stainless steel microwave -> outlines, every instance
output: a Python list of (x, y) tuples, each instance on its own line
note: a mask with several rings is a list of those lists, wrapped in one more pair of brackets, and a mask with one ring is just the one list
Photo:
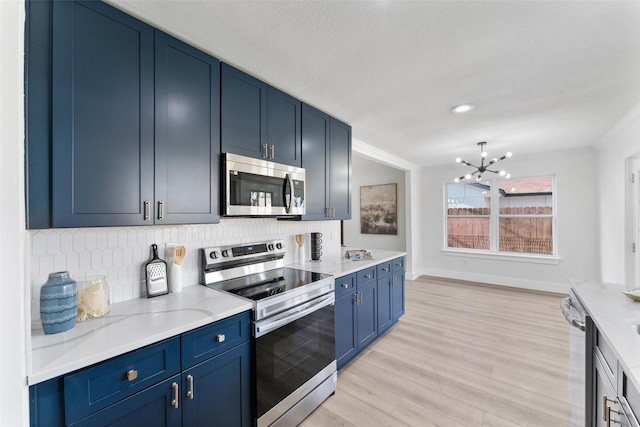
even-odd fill
[(224, 174), (223, 178), (224, 192), (223, 200), (224, 216), (242, 216), (246, 217), (267, 216), (294, 216), (306, 214), (305, 199), (305, 170), (301, 168), (233, 154), (226, 152), (223, 156)]

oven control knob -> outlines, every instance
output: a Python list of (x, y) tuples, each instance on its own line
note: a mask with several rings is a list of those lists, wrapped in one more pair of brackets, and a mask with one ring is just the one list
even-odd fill
[(283, 244), (281, 243), (277, 243), (276, 246), (276, 248), (280, 250), (281, 249), (283, 248)]
[(273, 244), (269, 244), (268, 246), (268, 250), (271, 251), (275, 250), (274, 249), (274, 245)]
[(228, 257), (229, 255), (229, 254), (228, 250), (223, 250), (222, 252), (222, 256), (224, 257)]
[(213, 259), (217, 259), (218, 257), (218, 253), (217, 251), (213, 251), (208, 255)]

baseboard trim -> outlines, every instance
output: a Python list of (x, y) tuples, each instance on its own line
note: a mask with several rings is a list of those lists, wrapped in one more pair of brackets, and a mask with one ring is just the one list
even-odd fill
[(424, 269), (418, 274), (413, 272), (410, 279), (407, 274), (407, 280), (414, 280), (423, 275), (451, 279), (482, 283), (537, 291), (567, 294), (571, 288), (567, 278), (567, 283), (559, 283), (536, 281), (511, 277), (496, 276), (473, 273), (468, 273), (455, 271), (431, 269)]

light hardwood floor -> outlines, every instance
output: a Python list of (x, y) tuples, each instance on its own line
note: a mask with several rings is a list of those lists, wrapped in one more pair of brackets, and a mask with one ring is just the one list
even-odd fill
[(406, 282), (406, 313), (395, 326), (371, 345), (339, 373), (337, 392), (303, 422), (301, 427), (354, 426), (370, 427), (381, 426), (538, 426), (583, 426), (584, 352), (584, 333), (570, 327), (562, 316), (560, 308), (561, 295), (535, 292), (426, 277), (417, 280)]

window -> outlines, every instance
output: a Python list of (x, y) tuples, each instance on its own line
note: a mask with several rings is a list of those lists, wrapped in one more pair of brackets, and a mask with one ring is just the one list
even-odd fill
[(446, 224), (446, 248), (474, 250), (497, 253), (517, 253), (543, 255), (555, 255), (555, 237), (554, 228), (555, 220), (553, 183), (553, 176), (486, 181), (470, 183), (447, 183), (445, 187), (447, 201)]

